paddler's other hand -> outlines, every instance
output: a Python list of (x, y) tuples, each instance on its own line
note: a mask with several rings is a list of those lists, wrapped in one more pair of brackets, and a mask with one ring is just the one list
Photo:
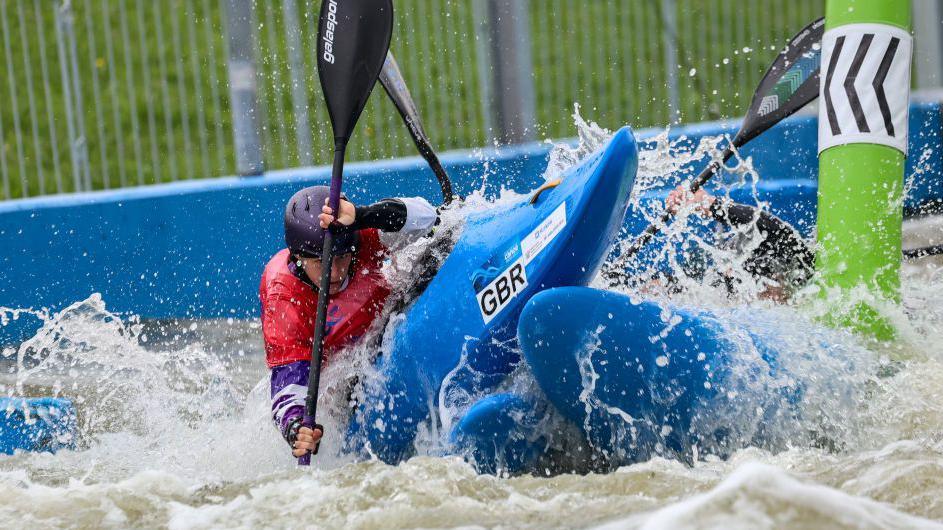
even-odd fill
[(310, 452), (313, 452), (323, 435), (323, 431), (318, 426), (313, 429), (306, 427), (300, 427), (298, 431), (297, 438), (293, 445), (292, 455), (296, 457), (300, 457)]
[(702, 189), (692, 194), (685, 185), (680, 185), (670, 192), (666, 200), (665, 207), (670, 214), (676, 215), (681, 208), (689, 205), (693, 206), (694, 210), (699, 213), (704, 214), (708, 213), (716, 198), (712, 196)]
[[(343, 225), (348, 226), (354, 222), (356, 213), (355, 206), (350, 202), (345, 199), (341, 199), (339, 204), (340, 214), (337, 222)], [(328, 205), (329, 198), (325, 198), (325, 203), (322, 208), (322, 212), (319, 216), (320, 226), (326, 229), (335, 219), (333, 215), (333, 211)]]

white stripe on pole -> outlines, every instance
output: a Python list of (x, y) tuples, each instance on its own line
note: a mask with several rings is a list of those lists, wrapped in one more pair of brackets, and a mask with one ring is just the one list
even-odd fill
[(834, 28), (826, 32), (823, 39), (819, 116), (819, 153), (833, 146), (856, 143), (887, 145), (907, 154), (907, 124), (912, 41), (909, 32), (893, 26), (881, 24), (849, 24)]

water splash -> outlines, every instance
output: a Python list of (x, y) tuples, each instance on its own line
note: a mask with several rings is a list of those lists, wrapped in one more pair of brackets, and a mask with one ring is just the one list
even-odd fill
[[(843, 442), (830, 446), (792, 439), (780, 453), (750, 447), (734, 452), (728, 460), (694, 459), (693, 466), (657, 457), (604, 475), (521, 476), (505, 479), (480, 475), (457, 458), (419, 457), (394, 468), (375, 461), (351, 463), (340, 455), (325, 455), (311, 471), (298, 471), (270, 419), (269, 392), (258, 331), (249, 322), (232, 325), (257, 341), (235, 347), (226, 333), (216, 344), (172, 338), (181, 328), (170, 329), (168, 342), (159, 343), (151, 323), (110, 313), (100, 297), (91, 297), (57, 313), (19, 309), (0, 309), (1, 324), (28, 317), (42, 323), (41, 330), (25, 343), (3, 350), (4, 366), (13, 369), (1, 383), (7, 395), (49, 393), (80, 398), (81, 450), (53, 455), (22, 454), (0, 459), (0, 527), (15, 527), (27, 519), (47, 527), (164, 527), (183, 528), (296, 526), (311, 522), (328, 528), (453, 527), (473, 525), (545, 528), (586, 527), (613, 521), (619, 528), (695, 526), (706, 521), (722, 526), (790, 525), (906, 528), (932, 525), (909, 514), (943, 521), (943, 393), (943, 269), (921, 265), (904, 269), (901, 309), (889, 312), (903, 339), (895, 346), (867, 344), (840, 331), (828, 337), (829, 348), (821, 348), (807, 334), (816, 308), (778, 307), (754, 300), (745, 306), (705, 280), (687, 280), (681, 293), (627, 288), (623, 292), (707, 308), (735, 321), (748, 321), (758, 308), (771, 312), (794, 356), (792, 372), (815, 378), (804, 399), (823, 437)], [(642, 152), (640, 184), (646, 190), (677, 183), (673, 168), (716, 147), (705, 142), (691, 149), (668, 142), (666, 133), (655, 138), (653, 153)], [(329, 446), (340, 446), (350, 372), (370, 369), (372, 353), (364, 349), (326, 370), (324, 382), (334, 400), (325, 402)], [(524, 394), (538, 392), (523, 368), (501, 387)], [(586, 155), (568, 145), (554, 148), (558, 172)], [(577, 131), (588, 147), (605, 137), (584, 120)], [(829, 383), (835, 372), (849, 379), (854, 392), (836, 395)], [(483, 194), (474, 194), (454, 219), (490, 204)], [(557, 444), (572, 440), (572, 433), (550, 422), (540, 429), (560, 435)], [(445, 399), (450, 419), (460, 414), (465, 401)], [(689, 241), (710, 251), (714, 242), (700, 236)], [(660, 212), (636, 195), (637, 205), (653, 216)], [(390, 277), (396, 279), (410, 270), (391, 263)], [(681, 238), (687, 231), (679, 225), (667, 228), (669, 236)], [(857, 367), (842, 366), (849, 357), (858, 361)], [(515, 200), (508, 191), (497, 200)], [(756, 359), (748, 347), (743, 359)], [(406, 254), (423, 250), (419, 243)]]

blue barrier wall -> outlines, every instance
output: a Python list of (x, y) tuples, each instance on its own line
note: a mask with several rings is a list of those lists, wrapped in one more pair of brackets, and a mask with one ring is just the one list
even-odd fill
[[(803, 115), (790, 118), (764, 133), (741, 150), (741, 156), (752, 158), (753, 166), (764, 182), (786, 180), (817, 179), (818, 169), (817, 147), (818, 121), (816, 116)], [(943, 138), (943, 123), (940, 103), (933, 101), (915, 103), (911, 106), (909, 124), (909, 153), (906, 169), (908, 188), (905, 209), (909, 215), (916, 214), (921, 207), (941, 198), (943, 194), (941, 179), (943, 175)], [(739, 124), (718, 122), (692, 125), (679, 129), (676, 134), (688, 138), (681, 144), (689, 146), (696, 144), (703, 136), (712, 136), (720, 133), (735, 134)], [(691, 177), (701, 170), (706, 163), (706, 159), (686, 168)]]
[[(99, 292), (112, 311), (157, 318), (249, 317), (258, 313), (257, 290), (260, 271), (270, 256), (282, 247), (282, 210), (287, 199), (302, 186), (329, 181), (329, 167), (268, 172), (264, 177), (228, 177), (112, 191), (0, 202), (0, 307), (58, 309)], [(770, 201), (772, 211), (809, 233), (814, 225), (817, 125), (814, 117), (793, 117), (770, 130), (743, 150), (761, 176), (760, 199)], [(494, 194), (501, 186), (524, 192), (540, 185), (550, 146), (543, 143), (496, 150), (450, 152), (441, 158), (460, 194), (481, 188)], [(345, 173), (345, 192), (356, 202), (369, 202), (392, 196), (422, 196), (436, 203), (440, 198), (435, 180), (419, 157), (382, 162), (349, 164)], [(908, 210), (927, 200), (943, 197), (940, 182), (943, 171), (940, 108), (938, 104), (916, 104), (911, 113), (911, 154), (906, 174), (913, 175)], [(707, 123), (673, 129), (672, 138), (695, 143), (703, 136), (735, 132), (737, 123)], [(0, 344), (21, 340), (29, 326), (12, 324), (0, 329)], [(643, 139), (660, 131), (639, 131)], [(666, 190), (653, 190), (651, 197), (662, 197)], [(733, 197), (744, 197), (750, 190), (737, 190)], [(692, 173), (702, 168), (699, 162), (688, 169)]]

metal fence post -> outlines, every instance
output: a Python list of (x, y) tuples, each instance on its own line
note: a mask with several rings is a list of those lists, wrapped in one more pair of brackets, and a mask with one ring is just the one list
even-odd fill
[(943, 8), (938, 0), (916, 0), (913, 5), (914, 52), (915, 74), (915, 85), (917, 89), (935, 88), (943, 86)]
[(66, 10), (70, 7), (66, 4), (55, 9), (55, 32), (61, 79), (61, 85), (63, 90), (67, 129), (69, 141), (71, 167), (73, 179), (73, 191), (77, 192), (82, 191), (82, 159), (80, 145), (85, 140), (80, 140), (76, 127), (74, 103), (72, 92), (72, 83), (65, 44), (65, 31), (64, 27), (67, 23)]
[(490, 141), (494, 136), (494, 122), (491, 110), (493, 97), (492, 92), (492, 66), (489, 42), (489, 35), (487, 18), (488, 8), (487, 4), (488, 0), (474, 0), (472, 4), (475, 35), (475, 44), (478, 80), (480, 92), (480, 109), (482, 121), (482, 128), (485, 132), (485, 141)]
[(521, 143), (535, 138), (535, 95), (528, 12), (529, 4), (528, 0), (478, 0), (484, 4), (475, 7), (484, 14), (485, 41), (484, 54), (479, 54), (479, 61), (486, 61), (480, 69), (488, 89), (483, 91), (484, 104), (492, 116), (491, 120), (495, 127), (493, 133), (497, 141), (504, 143)]
[(257, 69), (254, 51), (252, 20), (253, 0), (225, 0), (225, 8), (228, 42), (228, 72), (237, 172), (241, 175), (261, 175), (264, 169), (259, 126), (261, 119), (259, 112), (257, 82)]
[(292, 99), (294, 112), (295, 132), (300, 164), (307, 166), (313, 165), (312, 140), (308, 114), (306, 76), (304, 69), (303, 51), (297, 5), (296, 0), (283, 0), (283, 9), (286, 41), (288, 52)]
[(675, 0), (662, 0), (661, 5), (664, 30), (662, 34), (663, 38), (666, 82), (666, 88), (668, 93), (669, 113), (671, 123), (680, 123), (680, 100), (678, 82), (678, 67), (679, 63), (677, 45), (677, 17)]

